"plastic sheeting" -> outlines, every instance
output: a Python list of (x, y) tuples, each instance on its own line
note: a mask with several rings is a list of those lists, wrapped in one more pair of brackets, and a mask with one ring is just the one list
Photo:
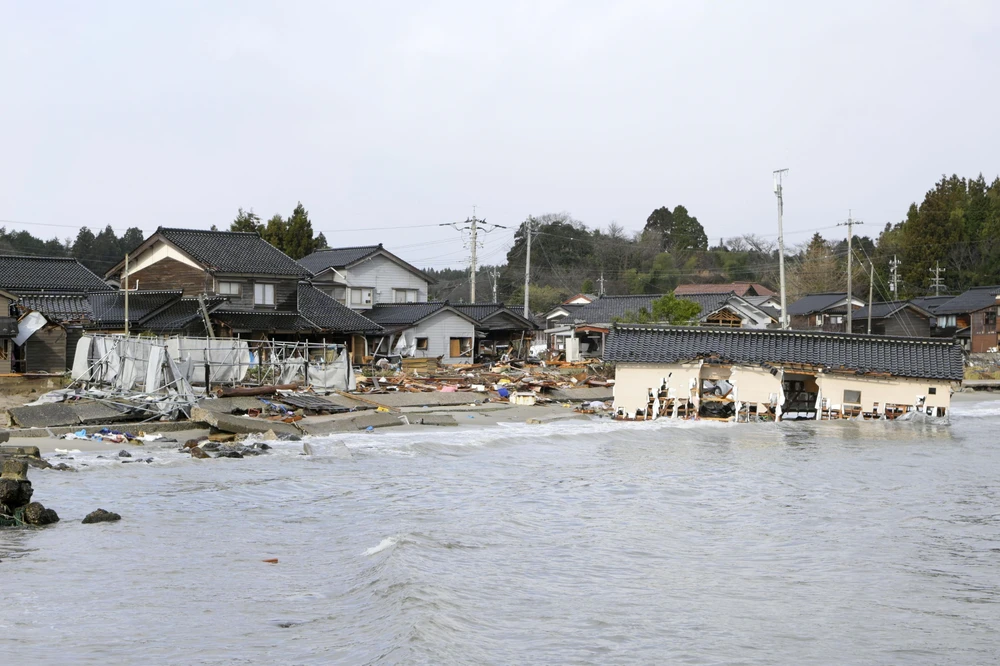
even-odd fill
[(13, 340), (15, 345), (20, 346), (24, 344), (33, 334), (44, 326), (47, 322), (46, 318), (41, 314), (37, 312), (30, 312), (19, 320), (17, 336)]

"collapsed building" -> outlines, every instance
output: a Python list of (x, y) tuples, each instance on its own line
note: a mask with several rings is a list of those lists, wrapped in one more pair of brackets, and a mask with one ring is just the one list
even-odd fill
[(953, 339), (897, 337), (781, 330), (715, 329), (692, 327), (618, 324), (609, 336), (603, 360), (617, 363), (614, 392), (614, 408), (619, 418), (643, 420), (664, 416), (676, 418), (711, 418), (740, 421), (857, 418), (894, 418), (915, 410), (931, 416), (944, 416), (950, 407), (950, 394), (963, 378), (963, 351)]

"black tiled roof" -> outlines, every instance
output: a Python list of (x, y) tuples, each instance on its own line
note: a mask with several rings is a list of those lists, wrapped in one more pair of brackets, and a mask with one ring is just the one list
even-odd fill
[(617, 325), (607, 339), (604, 361), (646, 363), (676, 363), (711, 357), (734, 364), (757, 365), (765, 363), (796, 363), (861, 372), (878, 372), (904, 377), (945, 379), (959, 381), (963, 378), (963, 355), (960, 345), (951, 339), (878, 336), (783, 330), (721, 329), (712, 328), (639, 325)]
[(365, 246), (338, 248), (329, 248), (315, 251), (298, 261), (316, 275), (330, 268), (342, 268), (373, 254), (382, 248), (382, 244)]
[(437, 302), (413, 303), (390, 303), (376, 304), (369, 312), (368, 316), (371, 320), (384, 327), (412, 325), (449, 306), (447, 302), (439, 301)]
[(85, 294), (33, 294), (22, 296), (18, 303), (22, 311), (38, 311), (52, 321), (63, 322), (89, 320), (92, 316), (91, 302)]
[(936, 307), (935, 314), (962, 314), (974, 312), (996, 304), (996, 295), (1000, 293), (1000, 286), (985, 286), (973, 288)]
[[(451, 306), (456, 310), (477, 321), (481, 328), (496, 330), (511, 330), (523, 328), (535, 329), (536, 325), (533, 321), (525, 319), (522, 314), (523, 309), (515, 310), (500, 303), (476, 303), (474, 304), (457, 304)], [(517, 326), (511, 326), (511, 322), (517, 322)]]
[(846, 291), (839, 293), (831, 293), (811, 294), (807, 295), (788, 305), (787, 310), (787, 315), (807, 315), (815, 313), (825, 312), (841, 301), (845, 300), (847, 297)]
[(937, 308), (951, 300), (955, 296), (927, 296), (925, 297), (912, 298), (910, 302), (917, 306), (934, 314), (936, 313)]
[[(871, 311), (871, 315), (873, 319), (888, 318), (907, 308), (922, 310), (926, 313), (925, 309), (910, 301), (891, 301), (889, 302), (877, 302), (872, 304)], [(867, 305), (853, 312), (853, 317), (855, 321), (867, 318), (869, 308)]]
[(189, 255), (214, 271), (224, 273), (307, 277), (311, 274), (306, 268), (264, 240), (256, 233), (182, 229), (159, 227), (158, 233)]
[[(651, 313), (653, 301), (663, 298), (664, 294), (650, 294), (648, 295), (636, 295), (602, 296), (572, 312), (566, 319), (593, 324), (610, 323), (625, 316), (629, 313), (637, 313), (641, 308)], [(700, 313), (704, 314), (717, 310), (733, 293), (723, 294), (702, 294), (684, 295), (676, 298), (697, 303), (702, 308)]]
[(0, 317), (0, 338), (12, 338), (17, 336), (18, 330), (18, 321), (12, 317)]
[(322, 328), (295, 312), (240, 310), (220, 309), (211, 314), (211, 318), (225, 324), (235, 331), (240, 332), (308, 332), (320, 330)]
[[(129, 293), (129, 310), (128, 317), (130, 322), (138, 322), (162, 308), (181, 298), (182, 290), (158, 290), (154, 291), (133, 291)], [(91, 320), (96, 324), (113, 325), (125, 323), (125, 292), (116, 291), (105, 293), (91, 294), (88, 298), (91, 304), (92, 314)]]
[(297, 300), (299, 312), (309, 320), (325, 330), (344, 332), (377, 332), (382, 330), (379, 325), (357, 312), (345, 306), (335, 299), (311, 285), (300, 282), (298, 289)]
[[(202, 321), (202, 315), (198, 298), (183, 298), (177, 300), (166, 308), (141, 321), (140, 326), (145, 329), (159, 332), (176, 331), (182, 330), (195, 321)], [(205, 306), (210, 313), (228, 301), (222, 297), (205, 297)]]
[(4, 255), (0, 257), (0, 288), (18, 295), (28, 292), (71, 292), (82, 293), (92, 291), (106, 291), (111, 289), (102, 279), (73, 258), (61, 258)]

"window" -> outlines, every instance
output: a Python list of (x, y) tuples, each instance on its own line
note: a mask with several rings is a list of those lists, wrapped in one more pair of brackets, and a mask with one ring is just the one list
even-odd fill
[(324, 291), (330, 296), (342, 304), (346, 304), (346, 294), (347, 290), (346, 287), (338, 286), (324, 288)]
[(861, 404), (861, 392), (854, 390), (845, 390), (844, 395), (843, 402), (847, 404)]
[(424, 337), (417, 337), (416, 340), (416, 349), (424, 351), (428, 350), (428, 338)]
[(936, 387), (929, 387), (928, 392), (929, 395), (936, 395)]
[(218, 286), (217, 293), (221, 295), (230, 295), (237, 296), (241, 295), (241, 284), (237, 282), (229, 282), (219, 281)]
[(831, 320), (833, 324), (840, 325), (844, 323), (844, 317), (842, 316), (833, 316), (832, 315)]
[(823, 324), (823, 315), (821, 314), (817, 314), (816, 316), (816, 320), (815, 324), (819, 326)]
[(372, 294), (373, 290), (370, 288), (353, 288), (350, 290), (351, 294), (351, 305), (370, 305), (372, 302)]
[(997, 316), (997, 313), (995, 309), (989, 309), (984, 314), (984, 322), (985, 326), (991, 329), (995, 329)]
[(258, 283), (254, 285), (254, 304), (260, 306), (275, 306), (275, 298), (274, 285)]
[(472, 338), (462, 338), (452, 337), (450, 341), (449, 351), (452, 358), (465, 357), (471, 357), (472, 345)]
[(393, 289), (394, 302), (399, 303), (415, 303), (418, 299), (418, 290), (414, 289)]

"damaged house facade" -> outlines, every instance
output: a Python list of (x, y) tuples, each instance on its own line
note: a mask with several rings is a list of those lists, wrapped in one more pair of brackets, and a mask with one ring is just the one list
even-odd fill
[(752, 330), (617, 324), (609, 338), (604, 360), (617, 363), (614, 402), (618, 418), (643, 420), (661, 417), (684, 418), (711, 418), (741, 421), (819, 420), (845, 418), (895, 418), (912, 411), (942, 417), (949, 411), (951, 390), (960, 384), (963, 376), (963, 351), (953, 339), (876, 336), (784, 330)]
[(420, 358), (440, 357), (441, 362), (447, 364), (473, 363), (477, 321), (447, 302), (425, 302), (421, 303), (387, 303), (376, 305), (366, 314), (385, 331), (370, 337), (370, 347), (375, 355)]

